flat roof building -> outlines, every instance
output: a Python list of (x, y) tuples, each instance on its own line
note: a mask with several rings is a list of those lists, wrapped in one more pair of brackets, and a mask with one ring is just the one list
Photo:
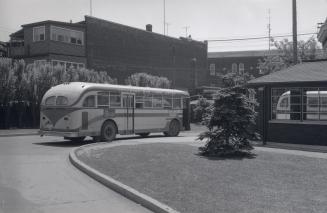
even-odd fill
[(136, 28), (93, 17), (89, 16), (85, 16), (85, 20), (80, 22), (74, 23), (53, 21), (49, 20), (45, 21), (22, 25), (22, 29), (10, 35), (9, 50), (9, 56), (15, 58), (20, 58), (25, 59), (27, 63), (41, 63), (48, 62), (54, 65), (61, 65), (65, 67), (84, 67), (100, 71), (106, 71), (112, 77), (117, 79), (119, 84), (125, 84), (124, 80), (132, 74), (142, 72), (154, 75), (167, 77), (172, 83), (173, 88), (186, 89), (195, 88), (206, 84), (206, 77), (205, 75), (207, 67), (207, 43), (193, 40), (188, 38), (175, 38), (152, 32), (152, 25), (147, 25), (146, 30)]

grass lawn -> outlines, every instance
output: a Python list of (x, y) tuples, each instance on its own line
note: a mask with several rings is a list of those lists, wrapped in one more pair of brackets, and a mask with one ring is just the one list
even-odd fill
[(281, 154), (263, 151), (253, 151), (257, 156), (252, 159), (208, 159), (197, 155), (197, 147), (181, 144), (146, 144), (140, 145), (119, 146), (114, 148), (92, 151), (91, 155), (82, 154), (78, 157), (85, 163), (135, 189), (160, 201), (181, 212), (189, 213), (216, 212), (267, 212), (280, 213), (293, 212), (299, 213), (318, 212), (327, 212), (327, 160), (286, 154)]

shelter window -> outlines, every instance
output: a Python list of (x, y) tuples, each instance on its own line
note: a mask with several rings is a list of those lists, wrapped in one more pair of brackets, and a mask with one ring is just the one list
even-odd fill
[(327, 88), (273, 88), (271, 91), (271, 110), (272, 114), (271, 119), (282, 120), (296, 120), (300, 121), (311, 120), (327, 120)]
[(91, 96), (86, 97), (83, 103), (83, 107), (95, 107), (95, 96), (93, 95), (89, 95)]
[(45, 39), (45, 26), (39, 26), (37, 27), (33, 27), (33, 42), (42, 41), (46, 40)]

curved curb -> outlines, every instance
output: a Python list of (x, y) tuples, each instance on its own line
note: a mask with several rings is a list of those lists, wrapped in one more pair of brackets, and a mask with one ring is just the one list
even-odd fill
[(154, 212), (163, 213), (179, 213), (179, 212), (164, 204), (126, 185), (98, 171), (87, 165), (81, 161), (77, 158), (76, 154), (80, 149), (80, 151), (85, 147), (90, 147), (90, 145), (85, 145), (74, 149), (70, 151), (69, 158), (72, 164), (79, 169), (88, 175), (104, 185), (126, 197), (131, 200), (149, 209)]

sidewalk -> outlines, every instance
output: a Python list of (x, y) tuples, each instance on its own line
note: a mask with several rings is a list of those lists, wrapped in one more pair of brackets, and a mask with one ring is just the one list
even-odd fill
[(327, 146), (316, 145), (298, 144), (281, 143), (273, 142), (267, 142), (266, 145), (264, 145), (260, 142), (261, 143), (254, 144), (254, 146), (259, 147), (273, 148), (291, 150), (296, 150), (301, 151), (314, 152), (327, 153)]
[(40, 129), (1, 129), (0, 132), (0, 137), (6, 137), (21, 136), (34, 135), (38, 135), (38, 130)]

